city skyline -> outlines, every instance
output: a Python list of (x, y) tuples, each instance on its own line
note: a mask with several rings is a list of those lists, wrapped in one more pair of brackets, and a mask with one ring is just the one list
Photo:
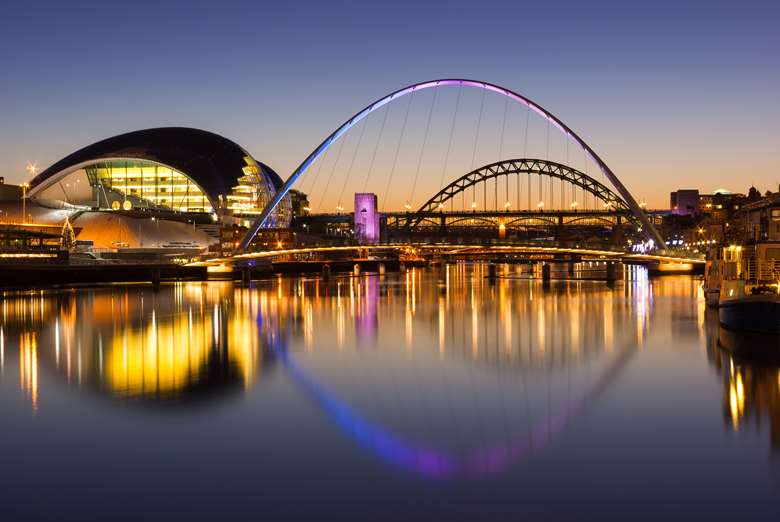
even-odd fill
[[(144, 128), (172, 125), (190, 126), (217, 132), (239, 143), (286, 178), (316, 145), (355, 111), (393, 90), (417, 81), (447, 77), (466, 77), (497, 83), (527, 96), (557, 115), (590, 144), (635, 195), (655, 207), (668, 206), (669, 192), (678, 188), (746, 190), (752, 184), (762, 190), (776, 190), (780, 177), (772, 123), (780, 113), (776, 92), (780, 83), (773, 52), (779, 42), (770, 22), (776, 6), (735, 9), (724, 3), (669, 4), (642, 11), (606, 2), (596, 18), (574, 4), (552, 10), (538, 5), (482, 4), (478, 10), (457, 2), (450, 10), (398, 4), (394, 10), (345, 2), (327, 9), (313, 3), (305, 9), (237, 4), (233, 11), (214, 10), (208, 4), (168, 3), (149, 19), (141, 2), (128, 7), (81, 3), (74, 6), (8, 4), (3, 7), (3, 18), (4, 124), (0, 129), (0, 159), (7, 182), (25, 182), (28, 162), (42, 170), (78, 148), (110, 136)], [(440, 138), (447, 126), (446, 107), (431, 125)], [(506, 28), (494, 27), (497, 12), (519, 22)], [(449, 177), (469, 171), (468, 159), (458, 160)], [(441, 169), (423, 164), (423, 176)], [(495, 116), (484, 125), (498, 127)], [(478, 38), (457, 38), (461, 34), (476, 34)], [(489, 154), (475, 167), (494, 159)]]

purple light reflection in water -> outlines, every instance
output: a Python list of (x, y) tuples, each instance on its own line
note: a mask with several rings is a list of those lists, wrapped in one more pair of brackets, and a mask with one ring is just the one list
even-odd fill
[(529, 434), (520, 435), (506, 442), (474, 449), (461, 456), (444, 450), (416, 445), (365, 419), (342, 400), (337, 398), (296, 363), (287, 349), (272, 343), (274, 350), (290, 376), (349, 437), (384, 461), (398, 468), (410, 471), (424, 477), (436, 479), (462, 477), (480, 478), (496, 474), (520, 462), (533, 451), (543, 449), (570, 424), (600, 395), (625, 367), (633, 354), (638, 350), (634, 347), (623, 350), (575, 404), (564, 411), (542, 417)]

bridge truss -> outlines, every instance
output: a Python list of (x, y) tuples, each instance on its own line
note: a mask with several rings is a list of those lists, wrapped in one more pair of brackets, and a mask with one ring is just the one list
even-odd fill
[[(571, 167), (547, 160), (523, 158), (499, 161), (479, 168), (464, 175), (449, 184), (432, 197), (416, 212), (389, 218), (388, 225), (397, 227), (416, 228), (435, 226), (474, 226), (482, 223), (495, 226), (546, 226), (579, 225), (611, 226), (629, 222), (641, 230), (643, 224), (623, 199), (606, 186), (590, 176)], [(544, 210), (510, 211), (508, 207), (503, 212), (472, 211), (446, 212), (446, 204), (469, 189), (497, 178), (522, 175), (537, 175), (561, 180), (590, 194), (602, 203), (603, 210)]]

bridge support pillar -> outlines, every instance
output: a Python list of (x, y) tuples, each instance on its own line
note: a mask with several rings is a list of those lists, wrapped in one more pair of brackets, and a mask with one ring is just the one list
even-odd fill
[(543, 263), (545, 264), (542, 264), (542, 280), (545, 281), (550, 281), (551, 277), (551, 264), (547, 263)]
[(617, 268), (617, 264), (613, 261), (608, 261), (606, 267), (606, 280), (609, 282), (613, 282), (616, 280)]
[(360, 264), (356, 263), (353, 266), (353, 275), (355, 276), (359, 276), (361, 271), (361, 269)]
[(330, 265), (327, 264), (323, 264), (321, 272), (321, 276), (323, 280), (328, 280), (330, 277)]
[(488, 264), (488, 278), (492, 280), (496, 279), (497, 275), (497, 265), (492, 262)]
[(250, 283), (251, 277), (251, 270), (249, 267), (243, 266), (245, 267), (241, 267), (241, 279), (243, 284), (247, 285)]
[(573, 261), (569, 261), (571, 262), (568, 262), (567, 267), (568, 276), (573, 277), (575, 274), (575, 264)]
[(152, 284), (155, 288), (159, 288), (161, 281), (161, 269), (158, 267), (156, 267), (151, 270), (151, 280)]
[(386, 269), (386, 267), (384, 263), (379, 263), (378, 266), (378, 273), (381, 275), (385, 275)]

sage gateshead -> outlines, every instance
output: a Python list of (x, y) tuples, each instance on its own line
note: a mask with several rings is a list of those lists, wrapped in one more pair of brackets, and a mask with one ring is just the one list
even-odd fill
[[(97, 211), (139, 215), (184, 216), (191, 222), (218, 222), (224, 225), (249, 225), (264, 208), (283, 184), (281, 178), (268, 166), (256, 160), (245, 150), (233, 141), (213, 133), (197, 129), (180, 127), (165, 127), (136, 131), (108, 138), (83, 148), (60, 160), (31, 180), (28, 197), (41, 205), (93, 212)], [(271, 217), (272, 227), (284, 227), (290, 224), (291, 214), (290, 200), (287, 196)]]

